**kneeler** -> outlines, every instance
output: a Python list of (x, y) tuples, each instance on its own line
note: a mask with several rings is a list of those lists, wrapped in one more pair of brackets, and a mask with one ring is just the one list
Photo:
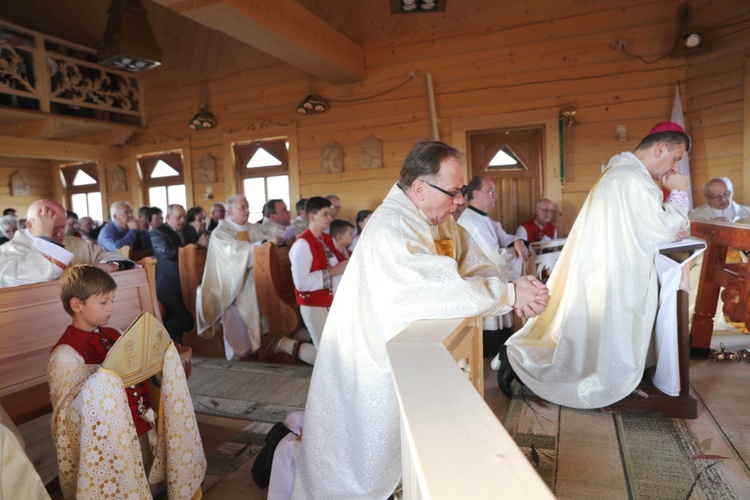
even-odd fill
[[(205, 475), (206, 461), (180, 356), (163, 325), (149, 313), (142, 313), (111, 348), (101, 366), (83, 382), (81, 389), (68, 407), (73, 417), (62, 420), (67, 433), (64, 441), (57, 446), (66, 446), (65, 460), (60, 462), (61, 487), (66, 497), (87, 498), (99, 498), (110, 496), (150, 498), (149, 483), (167, 482), (168, 498), (189, 500), (203, 496), (200, 487)], [(153, 452), (154, 459), (150, 471), (144, 471), (140, 447), (123, 387), (128, 387), (152, 377), (161, 371), (162, 377), (159, 397), (153, 399), (158, 416), (156, 425), (157, 437)]]
[(689, 268), (705, 250), (706, 246), (705, 242), (693, 239), (686, 239), (681, 242), (663, 245), (657, 250), (656, 265), (660, 283), (659, 307), (654, 334), (656, 365), (646, 370), (647, 374), (637, 391), (624, 399), (601, 409), (606, 412), (637, 412), (656, 411), (667, 417), (674, 418), (695, 419), (697, 415), (697, 401), (690, 395), (689, 376), (690, 343), (689, 330), (689, 281), (687, 276)]

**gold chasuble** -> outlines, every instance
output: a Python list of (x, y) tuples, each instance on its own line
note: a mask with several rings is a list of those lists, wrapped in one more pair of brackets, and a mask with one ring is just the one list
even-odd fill
[[(142, 314), (115, 344), (102, 365), (49, 363), (48, 374), (53, 408), (52, 433), (57, 449), (60, 485), (65, 498), (89, 499), (110, 498), (151, 498), (149, 483), (167, 481), (169, 499), (190, 499), (200, 495), (199, 489), (205, 475), (206, 461), (180, 357), (162, 325), (150, 315)], [(161, 392), (158, 411), (156, 444), (153, 449), (154, 461), (147, 477), (143, 463), (140, 446), (123, 385), (123, 378), (132, 383), (158, 371), (154, 367), (156, 352), (163, 352)], [(106, 365), (118, 371), (107, 370)]]

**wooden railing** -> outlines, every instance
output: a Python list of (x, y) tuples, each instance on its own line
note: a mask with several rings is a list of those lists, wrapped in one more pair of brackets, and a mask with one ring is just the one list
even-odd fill
[(137, 79), (133, 74), (96, 64), (96, 52), (92, 49), (0, 21), (0, 105), (57, 114), (139, 125), (145, 125), (145, 115), (142, 103), (142, 90)]
[[(482, 378), (481, 335), (481, 319), (417, 321), (386, 344), (400, 405), (404, 499), (529, 499), (550, 499), (554, 497), (510, 436), (484, 401), (481, 394), (457, 364), (457, 360), (468, 357), (472, 378)], [(478, 344), (479, 358), (466, 347)], [(454, 355), (446, 347), (451, 346)]]

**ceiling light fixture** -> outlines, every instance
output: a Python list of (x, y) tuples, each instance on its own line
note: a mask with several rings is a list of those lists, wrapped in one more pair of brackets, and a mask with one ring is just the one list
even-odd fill
[(398, 14), (428, 12), (440, 12), (445, 11), (447, 2), (447, 0), (390, 0), (392, 14)]
[(98, 46), (97, 62), (102, 65), (133, 72), (137, 72), (161, 65), (161, 51), (147, 19), (147, 12), (139, 0), (113, 0), (108, 11), (108, 18), (102, 39)]
[(201, 106), (201, 110), (188, 122), (188, 127), (192, 130), (204, 130), (208, 129), (215, 128), (217, 121), (213, 114), (207, 112), (205, 106)]
[(671, 57), (684, 57), (703, 52), (708, 46), (708, 39), (703, 35), (704, 28), (688, 24), (690, 16), (689, 5), (686, 3), (680, 6), (679, 19), (680, 23), (678, 33), (672, 50)]
[(326, 112), (328, 108), (328, 103), (322, 98), (318, 96), (314, 95), (309, 95), (297, 106), (297, 112), (303, 115), (313, 114)]

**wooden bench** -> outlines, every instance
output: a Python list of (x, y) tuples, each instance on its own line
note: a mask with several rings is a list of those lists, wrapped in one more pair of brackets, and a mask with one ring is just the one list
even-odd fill
[(197, 335), (196, 300), (197, 287), (201, 284), (207, 256), (207, 249), (198, 247), (194, 244), (189, 244), (179, 249), (178, 262), (181, 290), (184, 304), (195, 320), (195, 327), (189, 332), (185, 332), (183, 339), (185, 344), (191, 347), (194, 355), (198, 356), (223, 358), (225, 354), (223, 342), (223, 334), (220, 321), (215, 328), (216, 332), (212, 340)]
[(253, 269), (257, 299), (260, 311), (267, 317), (269, 325), (269, 332), (262, 337), (262, 343), (259, 356), (261, 361), (265, 361), (268, 344), (279, 336), (288, 337), (300, 328), (303, 324), (296, 301), (289, 257), (290, 246), (276, 246), (270, 243), (264, 243), (255, 249), (253, 260)]

